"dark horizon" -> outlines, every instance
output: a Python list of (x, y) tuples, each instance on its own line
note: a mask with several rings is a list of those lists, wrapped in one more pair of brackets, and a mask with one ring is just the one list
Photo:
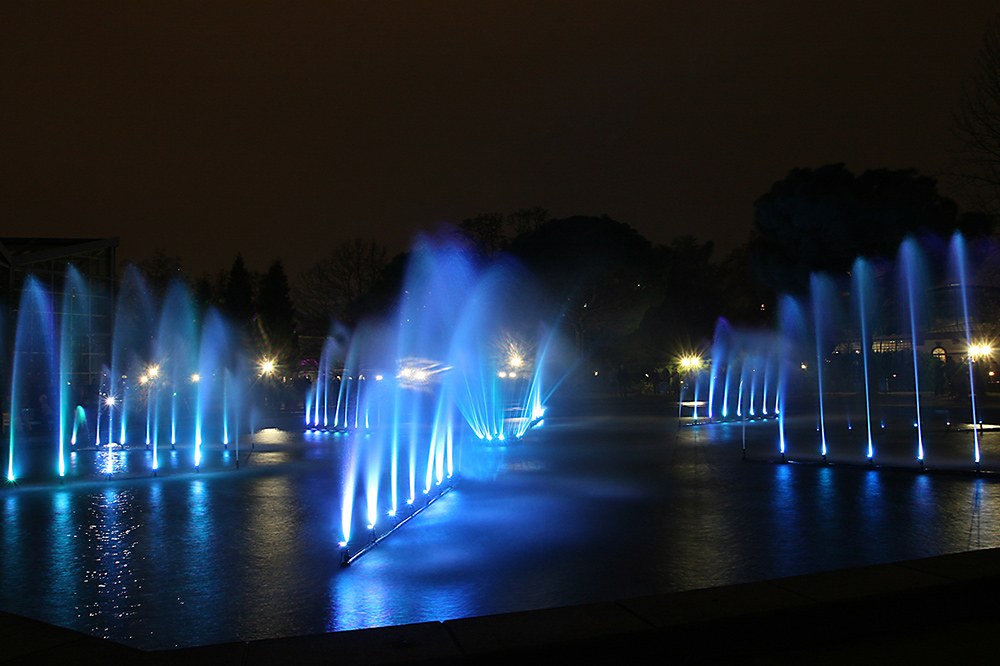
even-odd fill
[[(912, 168), (939, 179), (954, 166), (950, 118), (975, 71), (975, 53), (997, 9), (994, 2), (843, 4), (828, 9), (780, 0), (750, 6), (721, 0), (693, 7), (597, 2), (561, 3), (283, 4), (122, 3), (6, 4), (0, 9), (5, 35), (0, 52), (10, 65), (0, 89), (8, 103), (1, 113), (0, 210), (12, 236), (121, 237), (120, 259), (140, 261), (158, 248), (183, 259), (183, 270), (194, 278), (229, 266), (238, 251), (257, 272), (280, 257), (292, 278), (339, 242), (359, 237), (387, 244), (391, 254), (407, 249), (417, 231), (487, 213), (542, 205), (555, 217), (608, 214), (658, 244), (688, 233), (726, 253), (748, 239), (754, 201), (792, 169), (842, 162), (853, 171)], [(940, 193), (962, 200), (943, 180)]]

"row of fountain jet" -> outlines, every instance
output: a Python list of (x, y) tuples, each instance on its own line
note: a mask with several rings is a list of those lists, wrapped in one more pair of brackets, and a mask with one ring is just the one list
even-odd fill
[[(344, 542), (425, 502), (460, 472), (475, 475), (495, 473), (498, 450), (542, 420), (546, 395), (542, 378), (553, 337), (528, 306), (534, 301), (529, 280), (517, 264), (502, 257), (485, 263), (449, 234), (419, 238), (411, 254), (397, 308), (389, 318), (365, 322), (349, 333), (335, 326), (326, 340), (304, 401), (307, 438), (328, 438), (340, 465), (339, 488)], [(8, 482), (158, 473), (165, 463), (173, 470), (199, 470), (206, 464), (232, 466), (228, 453), (232, 445), (238, 468), (240, 437), (251, 433), (270, 369), (264, 359), (251, 358), (234, 329), (216, 309), (199, 307), (183, 284), (174, 283), (161, 298), (155, 298), (138, 270), (127, 268), (113, 303), (108, 293), (95, 288), (71, 265), (59, 285), (28, 276), (21, 287), (9, 359), (9, 426), (5, 465)]]
[(487, 461), (496, 459), (497, 448), (522, 436), (544, 416), (545, 393), (543, 373), (552, 339), (550, 331), (539, 332), (536, 316), (528, 313), (530, 283), (517, 265), (502, 258), (483, 264), (461, 244), (446, 235), (418, 239), (408, 265), (397, 310), (387, 319), (362, 323), (348, 336), (335, 327), (326, 340), (306, 406), (306, 427), (315, 432), (346, 434), (342, 496), (342, 542), (347, 545), (359, 532), (368, 536), (361, 540), (371, 542), (387, 516), (391, 527), (431, 499), (460, 471), (467, 476), (495, 471)]
[[(189, 466), (197, 470), (201, 466), (204, 447), (210, 443), (238, 447), (241, 432), (249, 428), (252, 384), (261, 371), (240, 352), (232, 330), (216, 310), (199, 311), (186, 287), (176, 281), (158, 304), (141, 274), (131, 267), (125, 271), (115, 303), (104, 290), (95, 290), (74, 266), (68, 266), (61, 285), (51, 289), (34, 276), (28, 276), (21, 287), (9, 358), (5, 411), (7, 416), (6, 477), (9, 482), (24, 479), (66, 478), (75, 469), (80, 476), (125, 471), (127, 449), (141, 448), (147, 452), (137, 464), (155, 474), (163, 462), (162, 451), (184, 445), (190, 452)], [(88, 458), (97, 469), (77, 464), (83, 451), (96, 451)]]
[[(947, 425), (962, 421), (970, 432), (968, 458), (978, 471), (981, 463), (982, 399), (990, 380), (991, 310), (999, 302), (978, 276), (988, 270), (970, 264), (970, 250), (960, 232), (949, 240), (908, 238), (901, 244), (895, 262), (857, 258), (848, 276), (839, 277), (818, 273), (811, 275), (809, 294), (803, 297), (780, 296), (775, 330), (736, 329), (723, 319), (718, 320), (707, 369), (691, 363), (686, 374), (687, 395), (681, 399), (691, 421), (698, 423), (773, 419), (777, 426), (775, 452), (784, 460), (790, 446), (789, 424), (794, 417), (815, 416), (815, 453), (825, 462), (829, 456), (847, 456), (845, 430), (863, 429), (864, 456), (872, 465), (879, 452), (879, 434), (893, 419), (912, 431), (912, 458), (922, 468), (927, 454), (928, 403), (947, 401)], [(909, 409), (889, 409), (885, 394), (911, 395)], [(987, 260), (995, 254), (983, 251)]]

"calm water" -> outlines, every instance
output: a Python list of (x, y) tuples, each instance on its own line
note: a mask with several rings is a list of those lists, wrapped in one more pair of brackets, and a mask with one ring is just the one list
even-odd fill
[[(521, 442), (489, 452), (475, 479), (469, 479), (348, 569), (340, 569), (336, 547), (339, 523), (338, 436), (269, 430), (253, 454), (241, 453), (242, 469), (70, 483), (64, 486), (23, 486), (0, 490), (0, 608), (145, 648), (162, 648), (436, 620), (667, 592), (1000, 545), (997, 518), (1000, 488), (991, 478), (847, 467), (741, 462), (743, 430), (737, 426), (677, 427), (677, 419), (654, 411), (626, 416), (602, 415), (549, 419)], [(753, 424), (746, 430), (751, 451), (764, 459), (775, 441), (774, 423)]]

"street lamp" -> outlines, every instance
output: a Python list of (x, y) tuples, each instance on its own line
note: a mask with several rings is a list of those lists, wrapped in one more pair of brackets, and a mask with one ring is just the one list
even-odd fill
[(699, 356), (685, 356), (680, 359), (680, 366), (686, 370), (691, 371), (697, 370), (700, 367), (702, 360)]
[(988, 344), (974, 344), (969, 346), (968, 353), (972, 358), (976, 358), (984, 356), (989, 356), (992, 352), (992, 347)]
[[(685, 355), (680, 358), (678, 363), (681, 371), (685, 376), (698, 373), (701, 367), (702, 359), (696, 355)], [(678, 427), (680, 424), (680, 417), (682, 416), (684, 385), (683, 377), (680, 381), (678, 396)], [(697, 385), (694, 396), (693, 416), (697, 421)]]

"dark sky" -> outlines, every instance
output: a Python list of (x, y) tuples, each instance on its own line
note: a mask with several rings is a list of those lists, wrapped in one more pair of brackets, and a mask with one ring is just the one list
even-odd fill
[(791, 169), (844, 161), (850, 169), (911, 168), (938, 176), (953, 163), (950, 116), (972, 74), (982, 33), (1000, 8), (996, 1), (942, 0), (615, 2), (206, 2), (4, 2), (0, 7), (0, 213), (4, 235), (121, 237), (120, 256), (138, 261), (157, 248), (181, 257), (189, 275), (228, 267), (238, 251), (261, 272), (279, 255), (293, 276), (340, 241), (362, 236), (403, 251), (416, 231), (477, 215), (540, 205), (556, 216), (607, 214), (660, 243), (688, 233), (728, 251), (748, 237), (754, 200)]

